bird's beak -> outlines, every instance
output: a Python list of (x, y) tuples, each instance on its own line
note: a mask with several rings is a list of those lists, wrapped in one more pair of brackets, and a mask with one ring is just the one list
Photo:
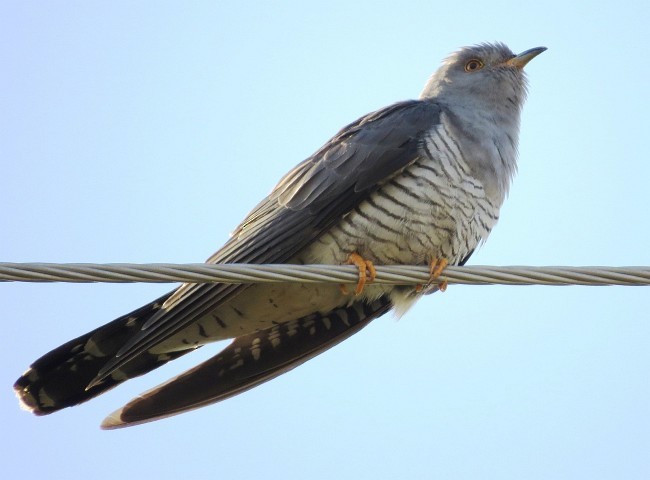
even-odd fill
[(548, 49), (545, 47), (537, 47), (525, 51), (505, 62), (507, 66), (508, 65), (514, 66), (518, 68), (523, 69), (526, 64), (535, 57), (543, 52)]

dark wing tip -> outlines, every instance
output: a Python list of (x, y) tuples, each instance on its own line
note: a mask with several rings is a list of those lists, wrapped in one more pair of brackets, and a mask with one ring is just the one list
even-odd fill
[(101, 430), (113, 430), (130, 426), (134, 426), (138, 424), (146, 422), (150, 420), (136, 421), (129, 421), (123, 417), (124, 409), (128, 406), (125, 406), (109, 414), (102, 422), (100, 426)]

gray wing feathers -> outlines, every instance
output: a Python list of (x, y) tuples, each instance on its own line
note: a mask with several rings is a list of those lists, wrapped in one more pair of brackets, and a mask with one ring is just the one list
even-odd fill
[(389, 178), (414, 161), (419, 154), (420, 141), (423, 133), (439, 122), (439, 108), (435, 103), (419, 101), (409, 101), (395, 104), (366, 116), (344, 128), (313, 156), (308, 159), (287, 175), (275, 189), (280, 192), (279, 203), (292, 210), (308, 209), (314, 213), (324, 205), (337, 200), (341, 194), (346, 199), (352, 198), (358, 201), (358, 194), (372, 190), (380, 183)]
[[(423, 134), (440, 122), (440, 106), (430, 101), (413, 100), (395, 104), (363, 117), (344, 128), (318, 151), (287, 174), (270, 194), (253, 210), (236, 230), (229, 241), (209, 259), (209, 263), (280, 263), (287, 262), (364, 199), (380, 184), (399, 172), (418, 158)], [(98, 375), (99, 380), (121, 365), (182, 329), (196, 319), (245, 289), (247, 285), (201, 284), (182, 287), (183, 295), (175, 295), (155, 317), (151, 318), (143, 328)]]

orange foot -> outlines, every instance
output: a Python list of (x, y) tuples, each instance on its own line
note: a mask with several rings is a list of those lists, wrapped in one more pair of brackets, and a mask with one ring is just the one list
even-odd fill
[[(357, 253), (352, 253), (348, 258), (346, 264), (352, 264), (358, 267), (359, 275), (359, 279), (353, 295), (357, 296), (361, 294), (366, 284), (375, 280), (376, 272), (373, 262), (369, 260), (366, 260)], [(346, 295), (348, 294), (347, 288), (343, 284), (340, 287), (342, 293)]]
[[(435, 280), (442, 274), (443, 270), (447, 267), (449, 263), (447, 259), (443, 258), (434, 258), (430, 264), (430, 277), (429, 282), (425, 285), (418, 284), (416, 287), (416, 292), (420, 292), (424, 289), (435, 283)], [(437, 284), (437, 288), (442, 292), (446, 291), (448, 284), (446, 280)]]

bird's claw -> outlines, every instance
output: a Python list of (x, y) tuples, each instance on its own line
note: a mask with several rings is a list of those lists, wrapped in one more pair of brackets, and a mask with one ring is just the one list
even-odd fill
[[(347, 259), (346, 264), (351, 264), (357, 266), (359, 274), (359, 279), (354, 292), (354, 296), (359, 296), (363, 291), (366, 284), (374, 281), (376, 274), (376, 270), (372, 261), (364, 259), (362, 256), (357, 253), (351, 253)], [(348, 295), (348, 291), (345, 285), (341, 284), (339, 288), (344, 295)]]
[[(425, 284), (418, 284), (415, 289), (417, 293), (421, 293), (424, 290), (429, 290), (430, 286), (435, 284), (438, 277), (442, 274), (443, 270), (447, 267), (449, 263), (447, 259), (443, 258), (435, 258), (430, 262), (429, 269), (429, 275), (430, 273), (429, 281)], [(437, 283), (437, 289), (443, 292), (447, 289), (448, 284), (447, 280)]]

